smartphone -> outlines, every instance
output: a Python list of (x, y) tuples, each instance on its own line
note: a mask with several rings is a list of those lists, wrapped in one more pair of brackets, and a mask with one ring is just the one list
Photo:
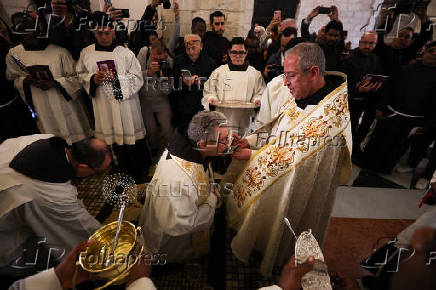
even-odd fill
[(388, 81), (389, 80), (389, 76), (382, 75), (368, 74), (367, 74), (364, 79), (363, 81), (364, 81), (368, 78), (371, 78), (371, 82), (379, 82), (384, 83)]
[(273, 18), (278, 20), (281, 21), (281, 10), (275, 10), (273, 16)]
[(331, 12), (331, 8), (325, 7), (319, 7), (318, 9), (318, 13), (321, 14), (330, 14)]
[(130, 16), (129, 9), (121, 9), (117, 8), (117, 10), (121, 10), (122, 14), (121, 18), (130, 18)]
[(187, 78), (192, 78), (192, 75), (190, 71), (185, 69), (181, 69), (181, 73), (183, 77), (184, 78), (189, 79)]

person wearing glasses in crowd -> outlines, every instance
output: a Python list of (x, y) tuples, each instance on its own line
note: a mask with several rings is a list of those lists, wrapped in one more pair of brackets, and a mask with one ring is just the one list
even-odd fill
[(225, 28), (225, 15), (220, 11), (216, 11), (210, 15), (210, 25), (211, 31), (206, 32), (204, 39), (204, 49), (207, 55), (209, 55), (219, 65), (228, 63), (228, 57), (227, 52), (229, 45), (229, 40), (224, 36)]
[(215, 104), (219, 102), (229, 102), (236, 101), (254, 103), (260, 106), (260, 100), (265, 87), (265, 85), (261, 73), (251, 66), (250, 66), (246, 60), (247, 52), (247, 47), (242, 37), (236, 37), (232, 39), (229, 53), (231, 61), (228, 64), (222, 65), (213, 72), (204, 87), (202, 103), (205, 109), (209, 110), (209, 104)]
[(70, 182), (74, 178), (82, 178), (105, 172), (113, 160), (110, 149), (102, 139), (88, 138), (69, 146), (64, 139), (48, 134), (38, 134), (9, 139), (0, 144), (0, 242), (3, 248), (0, 255), (0, 272), (5, 271), (14, 277), (21, 270), (8, 265), (22, 256), (26, 241), (30, 238), (45, 237), (45, 243), (53, 245), (68, 252), (79, 242), (85, 240), (102, 225), (86, 210), (78, 199), (77, 187)]
[[(189, 34), (184, 36), (185, 52), (179, 55), (175, 59), (173, 68), (174, 78), (174, 83), (173, 92), (170, 98), (170, 101), (173, 113), (173, 123), (174, 127), (189, 123), (194, 115), (198, 112), (204, 110), (201, 104), (201, 100), (203, 96), (203, 84), (208, 79), (212, 72), (216, 67), (215, 61), (203, 52), (203, 45), (201, 37), (196, 34)], [(182, 75), (182, 69), (184, 73)]]

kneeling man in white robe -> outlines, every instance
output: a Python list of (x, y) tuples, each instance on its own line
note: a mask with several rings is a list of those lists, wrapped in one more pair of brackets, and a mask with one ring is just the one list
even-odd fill
[(225, 116), (222, 113), (203, 111), (196, 114), (191, 121), (188, 128), (180, 128), (176, 129), (167, 149), (163, 154), (159, 162), (155, 173), (147, 191), (146, 201), (143, 208), (139, 223), (143, 228), (146, 250), (150, 253), (167, 254), (167, 261), (173, 263), (179, 263), (208, 253), (209, 247), (209, 230), (213, 221), (218, 194), (214, 186), (210, 186), (210, 180), (213, 180), (212, 170), (208, 160), (216, 160), (227, 148), (229, 141), (229, 130)]
[(263, 254), (261, 269), (262, 274), (270, 275), (273, 266), (282, 264), (293, 252), (294, 239), (285, 230), (283, 220), (286, 216), (297, 234), (310, 229), (318, 242), (322, 244), (327, 228), (338, 184), (347, 184), (351, 166), (351, 140), (350, 119), (347, 98), (347, 86), (345, 75), (338, 73), (325, 73), (325, 58), (322, 50), (316, 43), (301, 43), (286, 52), (284, 64), (284, 81), (293, 97), (280, 110), (280, 114), (270, 123), (260, 128), (247, 138), (240, 141), (240, 149), (233, 155), (233, 159), (249, 160), (242, 171), (233, 183), (232, 194), (226, 201), (229, 225), (238, 231), (231, 244), (232, 252), (238, 259), (247, 262), (252, 251), (257, 251)]
[(0, 254), (0, 267), (9, 265), (23, 254), (23, 247), (27, 239), (34, 237), (43, 238), (45, 243), (53, 245), (68, 252), (79, 242), (85, 240), (102, 225), (91, 216), (78, 200), (76, 187), (70, 182), (72, 177), (86, 177), (99, 172), (103, 172), (112, 163), (112, 156), (108, 147), (102, 140), (88, 138), (78, 142), (69, 147), (64, 139), (50, 135), (43, 135), (39, 134), (9, 139), (0, 145), (0, 243), (2, 247)]

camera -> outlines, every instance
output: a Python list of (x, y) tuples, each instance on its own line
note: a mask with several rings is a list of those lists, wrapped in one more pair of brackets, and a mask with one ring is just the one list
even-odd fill
[(161, 3), (163, 4), (163, 8), (166, 9), (170, 9), (171, 7), (171, 5), (170, 0), (162, 0)]
[(160, 60), (158, 63), (161, 71), (163, 75), (163, 76), (167, 77), (171, 76), (172, 71), (167, 61), (165, 60)]

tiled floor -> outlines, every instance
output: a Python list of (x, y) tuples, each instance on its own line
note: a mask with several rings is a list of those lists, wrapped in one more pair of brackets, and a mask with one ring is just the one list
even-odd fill
[[(410, 180), (410, 174), (398, 174), (391, 176), (365, 175), (356, 166), (353, 170), (353, 177), (349, 184), (360, 178), (359, 185), (368, 187), (342, 187), (338, 189), (334, 210), (323, 249), (329, 269), (333, 272), (339, 272), (350, 278), (349, 290), (358, 289), (355, 279), (369, 274), (360, 267), (360, 262), (370, 254), (380, 237), (392, 237), (410, 224), (418, 216), (430, 208), (424, 207), (418, 210), (417, 205), (423, 191), (413, 191), (404, 189)], [(255, 289), (277, 283), (281, 269), (274, 269), (273, 278), (263, 278), (259, 271), (259, 264), (260, 258), (254, 255), (247, 266), (240, 262), (231, 254), (230, 243), (232, 234), (229, 230), (225, 230), (226, 241), (225, 254), (221, 257), (225, 267), (221, 269), (215, 269), (216, 265), (211, 265), (207, 258), (195, 261), (171, 271), (167, 274), (154, 275), (152, 278), (158, 289), (213, 289), (210, 273), (214, 271), (219, 271), (215, 278), (225, 280), (225, 289)], [(101, 195), (101, 186), (105, 175), (91, 177), (77, 182), (79, 196), (92, 215), (97, 215), (105, 201)], [(127, 220), (137, 220), (141, 210), (141, 204), (136, 202), (128, 207), (125, 215)], [(106, 222), (115, 220), (118, 214), (115, 210)]]

